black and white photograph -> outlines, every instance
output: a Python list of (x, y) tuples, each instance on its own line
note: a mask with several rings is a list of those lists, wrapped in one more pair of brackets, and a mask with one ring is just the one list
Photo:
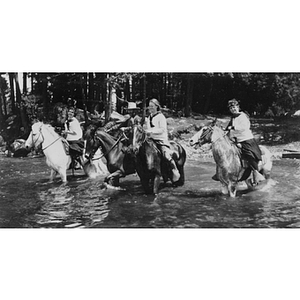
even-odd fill
[(300, 203), (300, 75), (298, 31), (299, 25), (297, 1), (193, 1), (94, 1), (20, 1), (1, 2), (0, 93), (0, 221), (1, 299), (104, 299), (108, 300), (199, 299), (295, 299), (298, 294)]
[(27, 72), (15, 73), (1, 73), (1, 214), (0, 227), (5, 228), (286, 228), (299, 227), (300, 135), (299, 131), (300, 113), (300, 73), (217, 73), (134, 72), (40, 73)]

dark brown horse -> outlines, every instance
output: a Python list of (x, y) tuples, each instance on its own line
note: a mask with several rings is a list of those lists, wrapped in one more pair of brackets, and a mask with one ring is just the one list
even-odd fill
[(135, 167), (133, 154), (126, 145), (127, 141), (126, 136), (122, 134), (117, 138), (112, 136), (100, 128), (95, 128), (95, 126), (90, 126), (86, 131), (84, 137), (86, 141), (86, 149), (85, 156), (91, 160), (100, 146), (102, 151), (106, 159), (107, 163), (107, 168), (110, 173), (105, 179), (104, 181), (114, 186), (119, 186), (119, 179), (127, 175), (135, 173)]
[[(141, 183), (146, 193), (153, 193), (157, 195), (160, 183), (160, 177), (162, 176), (165, 183), (170, 179), (172, 181), (172, 170), (170, 164), (162, 155), (153, 139), (147, 137), (146, 133), (141, 125), (135, 125), (133, 128), (133, 149), (136, 154), (135, 156), (136, 162), (136, 170), (140, 178)], [(179, 144), (171, 140), (171, 149), (173, 152), (173, 157), (180, 174), (180, 179), (176, 182), (172, 182), (175, 186), (179, 186), (183, 185), (185, 180), (184, 171), (184, 166), (186, 159), (186, 153), (183, 147)]]

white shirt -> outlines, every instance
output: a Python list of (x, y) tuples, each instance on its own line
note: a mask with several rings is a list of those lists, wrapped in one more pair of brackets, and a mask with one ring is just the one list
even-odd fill
[(78, 140), (82, 138), (83, 134), (79, 121), (78, 121), (74, 116), (70, 122), (69, 120), (69, 127), (68, 129), (67, 123), (68, 121), (65, 122), (65, 129), (66, 131), (70, 131), (72, 133), (67, 133), (66, 140), (70, 141), (74, 141)]
[(246, 140), (252, 139), (253, 137), (252, 131), (250, 129), (251, 124), (249, 119), (247, 115), (243, 112), (241, 112), (239, 116), (232, 119), (232, 126), (235, 128), (231, 130), (230, 133), (231, 136), (236, 138), (237, 140), (237, 142), (242, 142)]
[(147, 118), (146, 119), (146, 130), (148, 133), (149, 131), (151, 135), (150, 136), (155, 140), (163, 142), (163, 143), (168, 145), (169, 144), (168, 137), (167, 122), (165, 116), (161, 113), (160, 112), (155, 115), (154, 115), (152, 119), (152, 123), (154, 127), (151, 127), (150, 120), (151, 115)]

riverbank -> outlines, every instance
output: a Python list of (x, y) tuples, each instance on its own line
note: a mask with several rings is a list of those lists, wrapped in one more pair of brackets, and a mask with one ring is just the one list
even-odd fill
[[(300, 118), (283, 118), (279, 119), (269, 118), (251, 118), (251, 127), (254, 135), (260, 145), (264, 145), (268, 148), (272, 155), (272, 160), (277, 160), (282, 159), (282, 155), (285, 151), (285, 149), (300, 151), (300, 132), (299, 128)], [(225, 127), (228, 123), (230, 119), (229, 116), (214, 116), (210, 115), (206, 116), (200, 115), (187, 118), (167, 117), (170, 138), (176, 140), (182, 144), (187, 153), (187, 157), (191, 159), (197, 159), (212, 160), (211, 145), (204, 145), (200, 148), (194, 148), (189, 145), (189, 139), (204, 126), (210, 124), (217, 117), (218, 121)]]

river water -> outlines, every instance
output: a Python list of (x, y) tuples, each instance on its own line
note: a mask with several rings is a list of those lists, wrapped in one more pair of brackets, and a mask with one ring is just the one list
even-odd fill
[(300, 161), (285, 159), (274, 161), (271, 179), (257, 190), (247, 191), (242, 184), (239, 188), (236, 198), (230, 198), (221, 194), (220, 184), (211, 180), (215, 167), (214, 162), (188, 160), (185, 167), (186, 179), (185, 186), (174, 188), (169, 184), (161, 187), (160, 192), (154, 202), (154, 195), (144, 195), (138, 177), (134, 174), (121, 180), (121, 187), (126, 190), (118, 190), (108, 189), (103, 186), (103, 177), (92, 179), (87, 178), (81, 170), (75, 172), (75, 176), (68, 172), (68, 184), (62, 187), (59, 176), (54, 183), (47, 183), (50, 172), (43, 157), (35, 158), (8, 158), (0, 155), (0, 178), (1, 182), (0, 193), (0, 228), (7, 228), (179, 228), (275, 228), (300, 227)]

